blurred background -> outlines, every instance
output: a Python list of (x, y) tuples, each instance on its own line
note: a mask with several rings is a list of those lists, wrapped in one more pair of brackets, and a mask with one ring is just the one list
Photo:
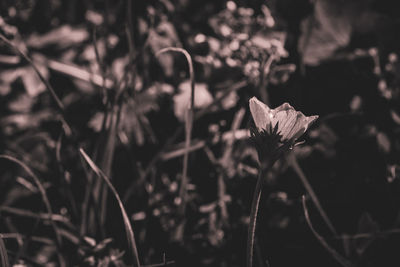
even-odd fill
[[(149, 1), (111, 0), (0, 0), (0, 165), (0, 264), (11, 266), (132, 266), (135, 261), (127, 240), (126, 225), (132, 225), (140, 262), (144, 266), (244, 266), (250, 207), (257, 176), (258, 156), (248, 132), (252, 121), (247, 102), (254, 95), (273, 109), (286, 101), (305, 114), (320, 116), (288, 156), (279, 160), (265, 178), (257, 225), (254, 266), (342, 266), (316, 239), (306, 220), (300, 196), (310, 194), (303, 181), (310, 184), (330, 222), (330, 226), (307, 196), (308, 211), (313, 227), (333, 249), (354, 266), (399, 266), (400, 262), (400, 62), (400, 9), (395, 0), (275, 0), (223, 1), (155, 0)], [(115, 188), (115, 193), (104, 180), (108, 178)], [(193, 96), (194, 109), (187, 111)], [(121, 216), (121, 205), (128, 217)]]

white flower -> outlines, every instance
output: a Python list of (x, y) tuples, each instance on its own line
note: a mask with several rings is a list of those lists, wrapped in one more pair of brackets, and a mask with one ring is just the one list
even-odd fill
[(294, 142), (307, 131), (308, 128), (319, 116), (306, 116), (301, 112), (295, 110), (289, 103), (285, 103), (275, 109), (271, 109), (255, 97), (252, 97), (249, 102), (250, 109), (253, 119), (258, 131), (260, 132), (264, 131), (269, 134), (273, 134), (275, 127), (277, 127), (276, 133), (281, 136), (280, 141), (283, 142), (289, 141)]

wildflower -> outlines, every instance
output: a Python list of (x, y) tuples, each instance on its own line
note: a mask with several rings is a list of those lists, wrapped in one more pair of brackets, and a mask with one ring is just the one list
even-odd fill
[(275, 109), (271, 109), (266, 105), (254, 97), (249, 100), (250, 109), (256, 128), (251, 129), (253, 139), (256, 143), (256, 149), (258, 150), (260, 161), (264, 161), (267, 157), (270, 160), (277, 157), (283, 152), (293, 146), (298, 138), (304, 134), (308, 128), (319, 116), (306, 116), (301, 112), (295, 110), (290, 104), (285, 103)]
[(319, 116), (306, 116), (301, 112), (297, 111), (287, 103), (285, 103), (275, 109), (271, 109), (266, 105), (254, 97), (249, 100), (250, 109), (255, 125), (251, 130), (252, 139), (254, 140), (259, 157), (260, 164), (259, 175), (253, 197), (250, 215), (250, 221), (248, 230), (247, 249), (247, 267), (253, 267), (253, 256), (255, 235), (257, 215), (263, 186), (262, 182), (265, 174), (275, 161), (293, 146), (298, 138), (305, 133), (311, 123), (316, 120)]

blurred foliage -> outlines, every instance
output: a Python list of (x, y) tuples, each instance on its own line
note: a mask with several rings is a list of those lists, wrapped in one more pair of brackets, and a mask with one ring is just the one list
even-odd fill
[[(39, 190), (21, 167), (0, 158), (0, 236), (4, 241), (11, 263), (15, 266), (59, 266), (59, 254), (63, 255), (67, 266), (126, 266), (131, 263), (120, 212), (104, 186), (84, 163), (77, 148), (83, 147), (116, 187), (131, 219), (142, 265), (160, 264), (175, 266), (244, 266), (245, 244), (251, 198), (257, 175), (257, 153), (248, 137), (249, 120), (248, 99), (255, 95), (273, 107), (288, 102), (308, 115), (319, 114), (320, 118), (304, 138), (305, 144), (294, 147), (293, 152), (338, 232), (337, 236), (331, 235), (313, 206), (309, 208), (316, 230), (334, 247), (357, 266), (399, 266), (400, 196), (400, 46), (398, 8), (394, 0), (351, 0), (189, 1), (185, 0), (115, 1), (6, 0), (0, 2), (0, 34), (12, 42), (12, 47), (0, 39), (0, 153), (15, 157), (27, 164), (40, 179), (51, 203), (54, 221), (62, 238), (62, 245), (58, 247)], [(256, 258), (257, 266), (287, 266), (337, 266), (336, 262), (325, 252), (307, 227), (301, 207), (301, 196), (306, 192), (289, 160), (280, 160), (266, 178), (257, 231)], [(181, 54), (173, 53), (155, 54), (165, 47), (181, 47), (188, 51), (194, 62), (195, 85), (194, 120), (189, 162), (186, 212), (181, 217), (179, 193), (185, 147), (184, 123), (191, 92), (187, 62)], [(37, 72), (51, 84), (63, 107), (62, 112)], [(15, 49), (27, 55), (30, 62)]]

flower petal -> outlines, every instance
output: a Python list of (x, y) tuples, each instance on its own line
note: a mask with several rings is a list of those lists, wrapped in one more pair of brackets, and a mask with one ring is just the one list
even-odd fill
[(292, 140), (296, 139), (301, 136), (305, 132), (306, 128), (304, 126), (304, 119), (306, 118), (301, 112), (297, 112), (296, 117), (296, 121), (292, 128), (291, 128), (289, 133), (288, 135), (288, 139), (292, 139)]
[(293, 135), (292, 139), (295, 140), (301, 136), (306, 132), (308, 128), (319, 116), (316, 115), (314, 116), (307, 117), (305, 116), (301, 113), (303, 117), (300, 121), (298, 127), (299, 125), (299, 127), (293, 130), (292, 135)]
[(249, 102), (250, 110), (255, 124), (259, 131), (260, 130), (269, 130), (271, 122), (271, 118), (272, 114), (271, 113), (271, 109), (266, 105), (260, 101), (255, 97), (254, 97), (249, 100)]
[(281, 141), (294, 141), (302, 135), (303, 135), (308, 128), (319, 116), (313, 116), (307, 117), (301, 112), (294, 109), (290, 104), (286, 103), (281, 105), (275, 109), (271, 109), (266, 105), (257, 99), (258, 98), (252, 97), (249, 102), (251, 113), (258, 130), (265, 130), (272, 134), (271, 128), (276, 130), (275, 133), (280, 135)]
[(284, 123), (282, 125), (281, 132), (282, 138), (283, 140), (290, 139), (291, 137), (291, 133), (294, 126), (295, 126), (298, 121), (298, 113), (293, 109), (287, 111), (287, 116)]

